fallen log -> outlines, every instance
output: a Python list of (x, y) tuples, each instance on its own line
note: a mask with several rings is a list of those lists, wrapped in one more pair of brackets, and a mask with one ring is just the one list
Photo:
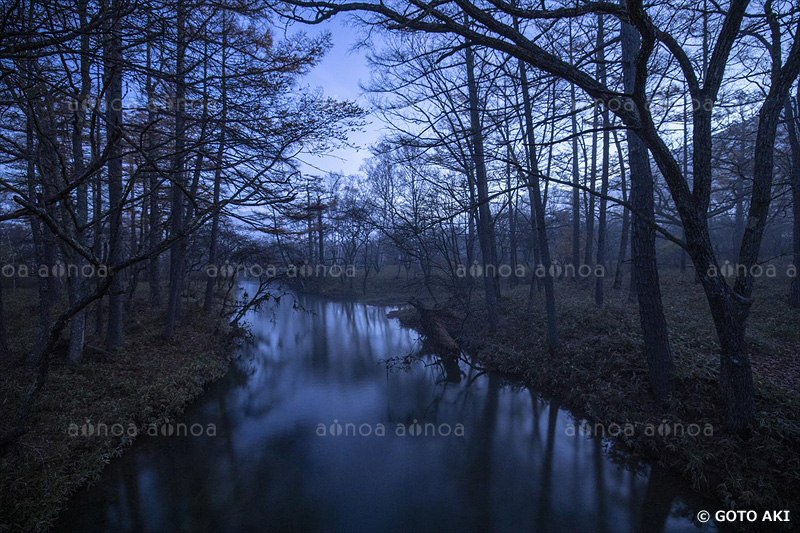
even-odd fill
[(456, 360), (460, 357), (461, 349), (452, 337), (434, 310), (426, 308), (419, 300), (412, 299), (408, 301), (418, 312), (420, 316), (420, 321), (424, 334), (428, 337), (435, 349), (436, 353), (444, 359), (452, 359)]

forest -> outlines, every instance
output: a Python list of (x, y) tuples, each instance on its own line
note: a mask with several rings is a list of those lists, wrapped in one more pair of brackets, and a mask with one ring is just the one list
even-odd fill
[[(800, 278), (800, 6), (789, 0), (619, 0), (367, 0), (8, 0), (0, 18), (0, 434), (0, 531), (327, 530), (680, 531), (709, 525), (736, 530), (765, 530), (765, 511), (800, 512)], [(273, 456), (236, 456), (238, 444), (287, 451), (286, 462), (334, 461), (342, 451), (330, 443), (336, 424), (412, 424), (436, 426), (443, 456), (459, 455), (441, 423), (462, 424), (465, 517), (403, 523), (382, 506), (318, 493), (298, 480), (264, 488), (244, 471), (296, 478), (294, 471)], [(211, 471), (236, 463), (221, 483), (248, 484), (271, 525), (257, 526), (230, 503), (177, 504), (192, 489), (188, 472), (163, 483), (164, 500), (127, 503), (121, 516), (108, 501), (84, 516), (74, 510), (121, 485), (130, 500), (130, 476), (113, 469), (151, 458), (145, 430), (183, 419), (216, 429), (207, 438), (237, 457), (222, 460), (211, 443), (199, 453), (190, 434), (162, 454), (179, 466), (183, 449)], [(512, 504), (472, 493), (499, 482), (484, 470), (502, 451), (500, 427), (540, 427), (544, 441), (534, 461), (538, 515), (529, 524)], [(581, 438), (560, 429), (565, 420), (593, 427), (596, 504), (578, 503), (581, 526), (556, 513), (569, 507), (551, 487), (554, 453)], [(349, 58), (367, 65), (355, 98), (340, 98), (307, 81), (319, 70), (338, 76), (326, 57), (344, 33), (356, 41)], [(403, 415), (350, 411), (361, 379), (376, 372), (375, 385), (390, 405), (418, 402)], [(608, 481), (609, 469), (643, 476), (641, 491), (631, 480), (627, 519), (613, 512), (608, 492), (626, 484)], [(209, 398), (228, 398), (212, 408), (284, 437), (257, 437), (223, 415), (201, 415)], [(238, 398), (245, 391), (277, 409), (297, 393), (318, 407), (288, 404), (282, 419)], [(304, 388), (322, 367), (337, 393)], [(375, 462), (392, 459), (361, 439), (354, 445)], [(604, 457), (618, 454), (645, 466), (605, 466)], [(132, 431), (86, 436), (86, 429), (116, 425)], [(427, 476), (452, 490), (452, 480), (433, 468)], [(659, 503), (652, 501), (671, 485), (687, 488)], [(464, 409), (436, 411), (457, 393)], [(401, 467), (383, 493), (400, 491)], [(375, 134), (357, 153), (355, 139), (366, 131)], [(335, 507), (339, 522), (313, 518)], [(332, 153), (354, 158), (347, 172)], [(399, 375), (415, 367), (415, 386)], [(753, 510), (756, 520), (725, 513)], [(522, 416), (502, 399), (535, 413)], [(407, 450), (406, 464), (424, 462)], [(394, 330), (419, 335), (412, 343)], [(403, 510), (420, 507), (401, 498)]]

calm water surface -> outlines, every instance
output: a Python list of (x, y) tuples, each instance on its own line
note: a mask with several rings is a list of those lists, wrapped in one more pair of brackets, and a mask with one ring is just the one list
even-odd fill
[(254, 338), (233, 364), (230, 373), (201, 397), (178, 422), (215, 428), (215, 436), (141, 436), (130, 450), (107, 467), (98, 483), (77, 493), (55, 527), (57, 531), (597, 531), (696, 531), (700, 525), (692, 520), (700, 509), (714, 510), (662, 470), (634, 460), (598, 439), (572, 434), (580, 420), (530, 390), (461, 363), (459, 383), (448, 377), (433, 355), (422, 355), (418, 335), (386, 317), (387, 308), (286, 296), (279, 303), (247, 315)]

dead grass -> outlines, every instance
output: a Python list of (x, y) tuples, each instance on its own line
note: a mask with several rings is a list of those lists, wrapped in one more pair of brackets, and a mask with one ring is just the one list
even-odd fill
[(443, 284), (435, 280), (432, 284), (429, 291), (424, 285), (420, 276), (408, 275), (405, 270), (393, 266), (383, 268), (378, 272), (371, 271), (368, 277), (365, 291), (363, 282), (364, 270), (357, 270), (353, 279), (343, 276), (338, 278), (326, 277), (288, 280), (293, 289), (299, 292), (312, 294), (335, 300), (354, 300), (371, 305), (379, 305), (386, 306), (407, 304), (409, 299), (413, 297), (430, 302), (447, 300), (449, 292)]
[[(562, 280), (555, 284), (562, 345), (554, 357), (547, 353), (543, 292), (536, 294), (532, 311), (528, 306), (528, 285), (503, 291), (502, 315), (497, 334), (492, 338), (488, 334), (480, 300), (467, 309), (458, 310), (452, 332), (465, 349), (479, 355), (484, 365), (501, 372), (516, 375), (540, 392), (557, 397), (565, 405), (604, 425), (632, 423), (636, 428), (667, 423), (711, 425), (714, 436), (647, 435), (638, 429), (633, 437), (621, 437), (618, 442), (638, 454), (653, 458), (689, 480), (695, 489), (733, 509), (791, 509), (795, 517), (800, 510), (800, 388), (800, 316), (784, 304), (788, 285), (777, 279), (758, 284), (747, 334), (757, 388), (757, 422), (751, 438), (741, 438), (725, 428), (725, 403), (718, 386), (718, 346), (705, 298), (690, 274), (670, 273), (662, 277), (665, 310), (676, 367), (675, 394), (669, 410), (661, 409), (651, 398), (635, 302), (628, 302), (627, 291), (615, 291), (607, 285), (607, 303), (603, 309), (594, 308), (592, 283)], [(410, 319), (404, 311), (400, 319)]]
[[(41, 531), (49, 527), (70, 494), (83, 484), (97, 478), (105, 465), (132, 442), (128, 436), (115, 437), (111, 434), (89, 438), (76, 438), (69, 435), (70, 424), (120, 424), (127, 429), (131, 423), (141, 429), (177, 417), (190, 401), (203, 391), (204, 385), (227, 372), (232, 336), (223, 321), (187, 306), (184, 320), (169, 344), (160, 339), (164, 321), (159, 312), (138, 301), (129, 312), (124, 348), (113, 354), (89, 351), (81, 365), (73, 368), (67, 365), (63, 353), (54, 357), (47, 381), (33, 409), (27, 432), (0, 461), (0, 530)], [(10, 319), (9, 329), (16, 356), (20, 357), (32, 345), (35, 335), (35, 292), (7, 291), (6, 310)], [(0, 377), (0, 403), (6, 428), (14, 421), (22, 398), (33, 380), (34, 373), (13, 363)], [(102, 339), (90, 338), (89, 344), (102, 347)]]
[[(617, 444), (656, 460), (688, 479), (697, 490), (722, 502), (725, 507), (740, 509), (790, 509), (797, 517), (800, 488), (800, 378), (800, 316), (783, 304), (786, 287), (777, 280), (758, 284), (747, 336), (757, 384), (758, 422), (751, 438), (744, 439), (725, 430), (725, 405), (718, 388), (718, 347), (704, 296), (690, 275), (662, 274), (665, 309), (676, 366), (675, 396), (669, 410), (660, 409), (651, 399), (643, 355), (636, 306), (627, 300), (627, 292), (607, 289), (607, 305), (601, 310), (594, 308), (591, 283), (560, 281), (556, 286), (562, 345), (556, 357), (547, 354), (542, 292), (536, 294), (532, 311), (527, 306), (528, 286), (504, 288), (499, 332), (492, 338), (487, 335), (479, 299), (466, 308), (452, 306), (456, 316), (447, 324), (460, 343), (492, 369), (517, 376), (540, 392), (552, 395), (594, 422), (636, 425), (671, 423), (712, 425), (713, 436), (659, 436), (637, 431), (633, 437), (617, 439)], [(205, 383), (224, 374), (228, 360), (219, 354), (227, 342), (223, 331), (208, 327), (210, 319), (187, 309), (187, 321), (168, 346), (160, 342), (161, 318), (145, 306), (137, 306), (124, 349), (113, 357), (93, 356), (75, 370), (56, 359), (49, 381), (34, 412), (30, 431), (11, 454), (0, 461), (0, 527), (28, 531), (46, 529), (72, 490), (98, 476), (104, 465), (130, 442), (123, 438), (73, 439), (66, 435), (70, 423), (134, 423), (141, 426), (174, 417), (202, 390)], [(365, 294), (358, 277), (350, 289), (349, 282), (322, 283), (305, 289), (335, 298), (358, 298), (374, 304), (400, 304), (428, 293), (419, 282), (385, 270), (372, 277)], [(35, 297), (16, 297), (8, 290), (6, 306), (11, 339), (18, 354), (29, 347), (35, 336)], [(0, 405), (7, 421), (33, 377), (17, 366), (6, 370), (0, 379)], [(402, 311), (399, 318), (413, 325), (413, 312)], [(441, 303), (444, 289), (435, 287), (434, 293)]]

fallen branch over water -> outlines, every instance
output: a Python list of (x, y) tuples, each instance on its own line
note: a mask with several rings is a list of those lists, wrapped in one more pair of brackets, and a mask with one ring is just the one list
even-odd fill
[(460, 347), (452, 337), (443, 323), (440, 316), (441, 311), (427, 308), (417, 299), (412, 299), (408, 302), (418, 311), (423, 332), (430, 340), (434, 347), (437, 354), (443, 358), (458, 359), (461, 353)]

